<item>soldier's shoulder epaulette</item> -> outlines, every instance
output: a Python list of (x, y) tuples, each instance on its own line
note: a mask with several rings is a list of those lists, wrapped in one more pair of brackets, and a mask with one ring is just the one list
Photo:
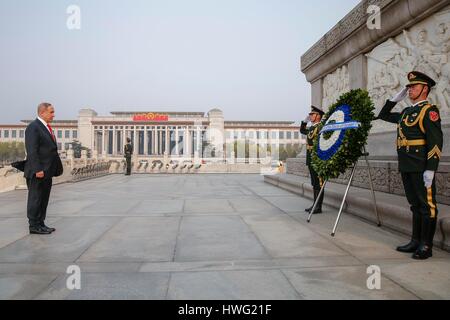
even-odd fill
[(423, 112), (423, 115), (426, 116), (433, 112), (440, 113), (439, 109), (436, 105), (432, 104), (427, 104), (422, 107), (421, 112)]
[(428, 117), (432, 122), (436, 122), (436, 121), (440, 120), (440, 111), (438, 106), (436, 105), (431, 105), (431, 107), (427, 109), (425, 116), (426, 117)]
[(419, 125), (422, 132), (423, 133), (425, 133), (424, 122), (425, 119), (428, 119), (433, 122), (440, 120), (439, 110), (437, 106), (429, 103), (425, 103), (422, 107), (421, 111), (419, 115)]

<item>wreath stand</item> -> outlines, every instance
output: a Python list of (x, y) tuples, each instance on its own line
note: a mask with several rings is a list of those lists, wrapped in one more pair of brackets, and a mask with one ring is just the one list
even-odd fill
[[(352, 183), (357, 166), (359, 160), (357, 160), (354, 165), (352, 169), (351, 175), (348, 182), (347, 186), (340, 208), (331, 236), (334, 237), (336, 233), (337, 227), (340, 220), (348, 193)], [(364, 151), (362, 155), (365, 159), (367, 166), (369, 175), (370, 185), (373, 201), (373, 206), (378, 222), (378, 227), (381, 227), (382, 225), (377, 208), (376, 199), (373, 183), (370, 165), (368, 159), (369, 153), (367, 153), (364, 146)], [(318, 196), (308, 217), (307, 222), (310, 223), (312, 215), (315, 210), (319, 200), (321, 196), (324, 192), (328, 179), (324, 181), (324, 182)]]

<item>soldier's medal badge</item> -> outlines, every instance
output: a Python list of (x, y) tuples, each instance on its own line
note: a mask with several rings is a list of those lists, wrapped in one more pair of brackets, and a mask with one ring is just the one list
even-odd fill
[(429, 114), (430, 120), (434, 122), (438, 121), (439, 119), (439, 113), (435, 111), (431, 111)]

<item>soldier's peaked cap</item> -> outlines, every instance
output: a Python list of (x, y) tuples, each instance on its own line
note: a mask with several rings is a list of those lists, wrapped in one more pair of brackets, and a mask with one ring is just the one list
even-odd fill
[(314, 106), (311, 106), (311, 112), (316, 112), (320, 114), (320, 115), (324, 115), (325, 113), (322, 109), (322, 108)]
[(423, 84), (428, 86), (431, 88), (435, 86), (436, 82), (431, 78), (425, 74), (421, 72), (415, 71), (411, 71), (413, 72), (408, 73), (408, 77), (409, 83), (405, 86), (409, 87), (415, 84)]

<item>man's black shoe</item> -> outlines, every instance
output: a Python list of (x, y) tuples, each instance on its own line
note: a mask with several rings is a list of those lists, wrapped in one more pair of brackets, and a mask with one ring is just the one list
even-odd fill
[(309, 213), (313, 208), (313, 206), (309, 207), (311, 208), (307, 208), (306, 207), (305, 212), (307, 212)]
[(400, 252), (408, 253), (412, 253), (416, 252), (416, 251), (419, 247), (419, 242), (415, 241), (412, 240), (411, 242), (403, 246), (398, 246), (396, 250)]
[(43, 227), (31, 227), (29, 228), (30, 234), (34, 234), (45, 235), (51, 234), (51, 232), (42, 228)]
[(412, 256), (413, 259), (418, 260), (425, 260), (432, 257), (432, 251), (431, 247), (425, 245), (421, 245), (415, 252)]
[(48, 231), (52, 233), (53, 232), (57, 230), (54, 228), (49, 227), (44, 224), (45, 225), (41, 225), (41, 228), (46, 231)]

